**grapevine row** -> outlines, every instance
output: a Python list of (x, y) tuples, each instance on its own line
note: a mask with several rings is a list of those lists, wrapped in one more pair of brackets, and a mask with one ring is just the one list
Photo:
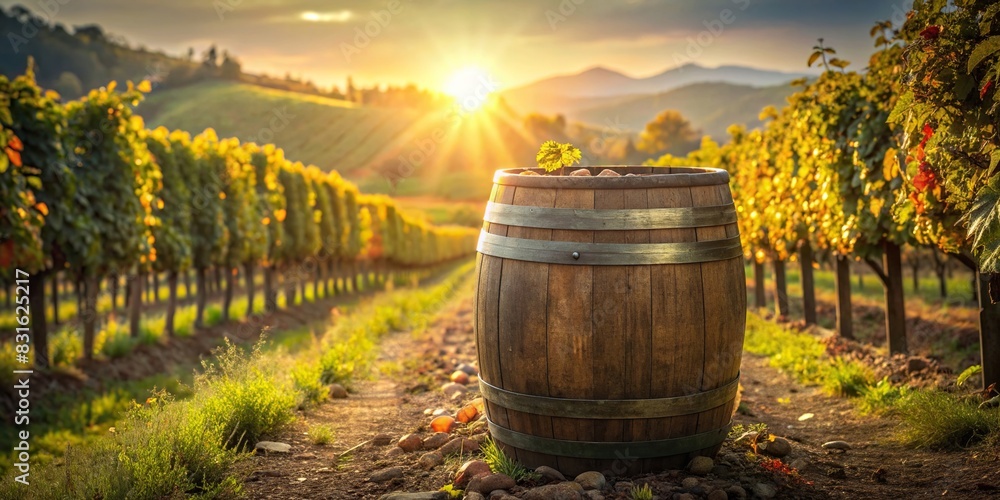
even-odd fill
[(821, 40), (809, 62), (819, 62), (827, 69), (818, 79), (793, 82), (799, 89), (782, 109), (766, 108), (761, 116), (768, 121), (761, 131), (731, 126), (729, 142), (721, 145), (706, 138), (699, 149), (684, 158), (665, 156), (655, 163), (717, 166), (730, 171), (746, 255), (755, 265), (759, 301), (764, 261), (774, 262), (779, 316), (788, 314), (787, 295), (783, 294), (785, 262), (792, 258), (801, 261), (806, 321), (815, 323), (812, 271), (814, 261), (836, 262), (838, 330), (842, 336), (852, 337), (849, 268), (852, 259), (870, 265), (885, 287), (888, 345), (891, 352), (907, 352), (901, 250), (904, 246), (937, 247), (978, 272), (981, 344), (985, 386), (1000, 380), (1000, 261), (1000, 129), (1000, 95), (994, 85), (1000, 75), (1000, 4), (970, 0), (917, 0), (905, 22), (897, 28), (891, 22), (878, 23), (871, 31), (877, 48), (864, 71), (850, 71)]
[[(29, 67), (28, 73), (11, 80), (0, 75), (0, 177), (0, 279), (10, 281), (16, 268), (30, 273), (32, 330), (36, 365), (47, 366), (44, 280), (62, 271), (83, 284), (83, 311), (96, 311), (97, 290), (102, 277), (128, 275), (136, 286), (147, 273), (166, 274), (171, 298), (167, 309), (165, 333), (172, 336), (177, 280), (193, 268), (198, 284), (196, 325), (201, 326), (206, 300), (206, 273), (221, 268), (226, 281), (223, 314), (227, 317), (237, 269), (244, 270), (250, 304), (254, 302), (253, 269), (263, 268), (266, 310), (276, 308), (279, 277), (290, 292), (307, 277), (328, 278), (343, 270), (403, 268), (430, 266), (474, 252), (476, 232), (468, 228), (436, 227), (403, 212), (390, 198), (363, 194), (337, 174), (288, 160), (280, 148), (219, 137), (210, 129), (194, 137), (184, 131), (148, 130), (132, 109), (149, 89), (147, 82), (118, 91), (113, 83), (76, 101), (61, 103), (57, 94), (40, 90)], [(84, 357), (92, 357), (97, 314), (82, 314)], [(140, 286), (130, 287), (130, 319), (133, 335), (138, 334)]]

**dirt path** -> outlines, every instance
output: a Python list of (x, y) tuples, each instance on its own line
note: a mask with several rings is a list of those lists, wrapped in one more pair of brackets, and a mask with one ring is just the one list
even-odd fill
[[(450, 482), (452, 473), (462, 463), (455, 459), (428, 472), (416, 467), (420, 452), (387, 457), (388, 452), (402, 435), (413, 433), (429, 436), (429, 418), (423, 410), (443, 408), (453, 414), (458, 405), (449, 401), (437, 387), (447, 381), (443, 369), (464, 362), (474, 362), (475, 346), (471, 323), (471, 299), (467, 296), (446, 307), (418, 340), (409, 332), (396, 333), (383, 341), (379, 365), (404, 368), (398, 375), (377, 375), (375, 379), (356, 383), (348, 398), (330, 400), (302, 414), (292, 426), (271, 439), (292, 445), (292, 453), (285, 455), (255, 456), (248, 465), (251, 471), (246, 483), (248, 497), (256, 499), (351, 499), (376, 498), (390, 491), (433, 491)], [(312, 444), (308, 435), (309, 428), (317, 423), (332, 426), (336, 437), (333, 444), (323, 446)], [(372, 472), (392, 466), (402, 466), (408, 470), (403, 478), (383, 483), (368, 482)]]
[[(977, 498), (1000, 497), (1000, 470), (996, 464), (971, 452), (934, 452), (909, 449), (895, 442), (893, 436), (897, 423), (894, 419), (861, 416), (848, 399), (825, 396), (818, 388), (804, 388), (769, 366), (766, 358), (746, 354), (742, 366), (743, 402), (750, 408), (749, 415), (737, 414), (733, 423), (751, 424), (764, 421), (771, 432), (785, 437), (793, 442), (793, 452), (785, 461), (790, 462), (802, 458), (809, 464), (801, 472), (804, 478), (813, 482), (815, 488), (829, 498)], [(843, 453), (821, 449), (822, 443), (839, 439), (852, 445), (852, 450)], [(799, 422), (799, 417), (812, 412), (815, 417)]]
[[(447, 308), (419, 340), (408, 333), (395, 334), (383, 343), (382, 360), (392, 366), (404, 365), (401, 373), (360, 383), (348, 399), (330, 401), (302, 415), (294, 425), (273, 439), (293, 445), (290, 455), (254, 456), (247, 465), (250, 470), (246, 485), (250, 498), (305, 499), (373, 499), (390, 492), (429, 492), (449, 483), (463, 460), (455, 457), (428, 471), (417, 464), (423, 452), (399, 453), (393, 443), (407, 433), (430, 435), (425, 409), (444, 408), (452, 415), (460, 404), (448, 400), (438, 388), (456, 364), (475, 360), (471, 297), (464, 296)], [(754, 486), (761, 482), (778, 486), (777, 498), (1000, 498), (1000, 475), (996, 464), (971, 452), (933, 452), (908, 449), (892, 442), (895, 420), (859, 416), (850, 400), (828, 397), (816, 388), (804, 388), (767, 365), (767, 359), (746, 355), (742, 369), (743, 401), (747, 410), (734, 416), (734, 424), (766, 423), (771, 431), (792, 441), (792, 453), (782, 460), (800, 465), (802, 482), (789, 481), (787, 476), (770, 475), (747, 460), (747, 448), (727, 441), (716, 460), (717, 468), (707, 477), (698, 478), (698, 486), (681, 486), (688, 473), (679, 470), (627, 479), (637, 484), (649, 483), (660, 499), (676, 498), (675, 494), (689, 493), (695, 498), (705, 498), (712, 490), (740, 486), (752, 497)], [(338, 436), (332, 445), (312, 445), (306, 433), (317, 422), (333, 426)], [(400, 466), (402, 476), (383, 482), (368, 481), (374, 472)], [(627, 498), (624, 491), (614, 486), (627, 478), (609, 478), (604, 498)], [(823, 450), (821, 443), (839, 439), (853, 446), (848, 452)], [(800, 422), (800, 415), (814, 413), (813, 417)], [(361, 444), (344, 458), (342, 453)], [(737, 498), (731, 489), (728, 498)], [(463, 400), (475, 396), (471, 391)]]

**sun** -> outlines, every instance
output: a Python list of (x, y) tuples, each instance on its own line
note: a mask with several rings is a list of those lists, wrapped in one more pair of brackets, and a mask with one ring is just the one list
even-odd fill
[(453, 97), (459, 105), (466, 111), (472, 111), (480, 108), (489, 101), (489, 95), (497, 90), (498, 85), (490, 73), (476, 66), (466, 66), (452, 73), (441, 89), (446, 93)]

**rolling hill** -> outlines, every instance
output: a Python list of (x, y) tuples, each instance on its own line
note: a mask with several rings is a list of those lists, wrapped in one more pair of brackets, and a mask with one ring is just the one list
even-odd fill
[(493, 170), (532, 163), (540, 141), (524, 130), (520, 118), (501, 105), (466, 116), (457, 116), (446, 110), (428, 114), (405, 108), (362, 107), (347, 101), (232, 82), (211, 81), (152, 93), (137, 109), (150, 127), (162, 126), (197, 133), (211, 126), (222, 136), (236, 137), (243, 141), (271, 142), (283, 148), (288, 158), (317, 166), (324, 170), (336, 170), (368, 192), (391, 192), (402, 195), (426, 195), (460, 199), (483, 199), (488, 194)]
[(728, 83), (753, 87), (765, 87), (783, 84), (805, 75), (738, 66), (724, 66), (710, 68), (691, 63), (649, 77), (634, 78), (603, 67), (595, 67), (577, 74), (557, 76), (543, 79), (530, 84), (504, 91), (503, 95), (513, 108), (524, 112), (561, 113), (569, 114), (576, 110), (593, 107), (599, 104), (613, 102), (619, 97), (658, 94), (696, 83)]
[(779, 107), (785, 104), (785, 98), (793, 92), (793, 88), (787, 85), (778, 85), (759, 88), (728, 83), (696, 83), (658, 94), (619, 98), (585, 109), (578, 109), (567, 113), (567, 117), (582, 122), (607, 126), (611, 124), (631, 130), (640, 130), (662, 110), (671, 109), (677, 110), (690, 120), (694, 127), (718, 140), (726, 138), (726, 129), (732, 124), (746, 124), (750, 129), (759, 125), (758, 115), (765, 106), (772, 105)]

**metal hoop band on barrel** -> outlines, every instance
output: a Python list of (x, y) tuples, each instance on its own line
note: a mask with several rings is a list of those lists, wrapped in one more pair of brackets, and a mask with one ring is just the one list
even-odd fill
[(622, 244), (614, 243), (586, 243), (515, 238), (482, 232), (476, 250), (485, 255), (523, 261), (544, 263), (578, 265), (642, 265), (698, 263), (732, 259), (743, 255), (739, 236), (719, 240), (696, 242)]
[(733, 399), (738, 389), (739, 374), (735, 379), (717, 388), (686, 396), (664, 398), (611, 400), (569, 399), (538, 396), (508, 391), (494, 386), (479, 378), (480, 390), (485, 400), (508, 409), (539, 415), (586, 419), (633, 419), (656, 418), (685, 415), (709, 410), (720, 406)]
[(555, 208), (512, 205), (488, 202), (483, 221), (511, 226), (556, 229), (585, 230), (641, 230), (704, 227), (736, 223), (737, 217), (733, 204), (714, 206), (643, 209), (589, 209)]
[(683, 437), (650, 441), (624, 442), (605, 442), (573, 441), (533, 436), (510, 430), (500, 426), (488, 419), (489, 433), (499, 442), (522, 449), (552, 455), (580, 458), (597, 459), (636, 459), (662, 457), (687, 453), (712, 447), (722, 442), (728, 433), (729, 425), (719, 429)]

